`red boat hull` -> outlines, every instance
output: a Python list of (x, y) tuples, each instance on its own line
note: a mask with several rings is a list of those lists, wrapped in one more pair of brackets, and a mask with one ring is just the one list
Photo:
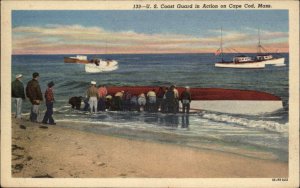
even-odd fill
[(74, 58), (66, 57), (64, 57), (64, 62), (67, 63), (77, 63), (84, 64), (88, 64), (91, 63), (87, 60), (82, 60)]
[[(276, 101), (277, 100), (281, 100), (280, 98), (274, 95), (264, 92), (246, 90), (228, 89), (216, 88), (190, 88), (191, 96), (192, 96), (192, 100), (272, 100)], [(114, 86), (112, 87), (107, 87), (108, 91), (108, 94), (113, 95), (117, 92), (122, 91), (128, 91), (132, 94), (134, 95), (138, 95), (142, 93), (146, 93), (145, 94), (149, 91), (154, 89), (156, 93), (159, 89), (160, 88), (156, 86), (150, 87), (152, 86)], [(178, 89), (179, 95), (184, 91), (184, 87), (176, 87), (177, 91)]]
[[(227, 113), (234, 114), (242, 114), (253, 115), (269, 113), (279, 110), (283, 108), (282, 102), (280, 98), (274, 95), (268, 93), (256, 91), (246, 90), (227, 89), (217, 88), (191, 88), (190, 90), (192, 98), (192, 101), (190, 105), (191, 111), (197, 112), (198, 111), (206, 111)], [(107, 87), (109, 95), (113, 95), (117, 92), (122, 91), (129, 91), (133, 95), (138, 95), (142, 93), (146, 93), (151, 90), (155, 90), (157, 93), (160, 87), (154, 86), (114, 86), (112, 87)], [(184, 87), (176, 87), (180, 95), (184, 91)], [(180, 106), (181, 109), (181, 103)]]

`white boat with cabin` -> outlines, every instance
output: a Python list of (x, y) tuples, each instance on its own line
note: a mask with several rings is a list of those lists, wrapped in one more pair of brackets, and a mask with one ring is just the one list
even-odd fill
[(285, 58), (282, 57), (278, 58), (272, 56), (274, 55), (268, 54), (259, 54), (261, 55), (257, 55), (256, 58), (259, 61), (261, 61), (265, 63), (265, 64), (280, 65), (285, 65), (284, 60), (285, 62)]
[(229, 68), (248, 69), (256, 69), (263, 68), (265, 67), (265, 63), (261, 61), (256, 61), (251, 58), (251, 57), (243, 55), (235, 56), (232, 61), (224, 61), (223, 56), (223, 48), (222, 31), (222, 27), (221, 29), (221, 40), (220, 47), (217, 51), (215, 55), (221, 55), (222, 57), (222, 61), (220, 62), (215, 63), (215, 67), (222, 68)]
[(284, 66), (285, 64), (285, 58), (283, 57), (275, 57), (272, 55), (268, 53), (262, 53), (262, 51), (268, 52), (267, 51), (261, 44), (260, 39), (260, 32), (258, 29), (258, 38), (259, 38), (257, 47), (257, 51), (256, 60), (259, 61), (263, 62), (268, 65)]
[(245, 68), (247, 69), (252, 68), (256, 69), (259, 68), (263, 68), (265, 67), (265, 63), (261, 62), (254, 61), (251, 57), (245, 56), (241, 55), (243, 56), (235, 56), (233, 59), (233, 61), (229, 61), (229, 62), (224, 61), (216, 63), (215, 62), (215, 67), (224, 68)]

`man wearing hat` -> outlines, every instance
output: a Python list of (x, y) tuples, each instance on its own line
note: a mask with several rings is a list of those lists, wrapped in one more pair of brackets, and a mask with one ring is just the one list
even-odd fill
[(24, 86), (21, 80), (23, 76), (21, 75), (23, 74), (18, 74), (17, 73), (16, 78), (12, 83), (12, 96), (14, 103), (15, 101), (16, 107), (16, 113), (15, 117), (17, 118), (21, 118), (22, 106), (22, 102), (25, 98)]
[(94, 109), (95, 113), (97, 113), (97, 105), (99, 96), (98, 94), (98, 90), (96, 86), (96, 81), (91, 81), (91, 85), (88, 89), (87, 92), (87, 97), (89, 100), (90, 110), (92, 114)]
[(31, 112), (30, 117), (31, 122), (37, 122), (37, 119), (39, 111), (39, 106), (41, 101), (43, 101), (43, 98), (39, 83), (38, 81), (39, 77), (39, 73), (36, 72), (32, 74), (33, 79), (28, 82), (27, 85), (26, 90), (26, 94), (32, 104)]
[(52, 81), (48, 83), (48, 87), (45, 92), (45, 97), (47, 110), (46, 110), (42, 123), (45, 124), (55, 125), (56, 123), (54, 121), (53, 116), (52, 118), (53, 112), (54, 95), (53, 90), (54, 82)]

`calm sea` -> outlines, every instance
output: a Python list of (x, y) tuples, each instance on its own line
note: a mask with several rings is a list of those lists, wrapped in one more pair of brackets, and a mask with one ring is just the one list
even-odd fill
[[(12, 80), (14, 75), (20, 73), (24, 75), (23, 80), (25, 85), (31, 78), (33, 72), (40, 72), (40, 85), (44, 93), (48, 82), (55, 81), (55, 112), (54, 116), (57, 122), (67, 122), (63, 126), (76, 129), (128, 138), (173, 143), (190, 147), (229, 152), (252, 157), (277, 159), (283, 161), (288, 161), (288, 114), (289, 82), (288, 77), (289, 63), (288, 54), (284, 54), (286, 66), (282, 67), (268, 66), (264, 69), (229, 69), (215, 68), (214, 63), (219, 60), (212, 54), (129, 54), (124, 55), (88, 55), (88, 59), (94, 57), (116, 59), (119, 63), (119, 68), (111, 72), (89, 74), (84, 71), (84, 65), (76, 64), (67, 64), (63, 63), (63, 57), (72, 55), (12, 55)], [(146, 86), (167, 86), (171, 85), (210, 88), (222, 88), (254, 90), (268, 92), (281, 97), (285, 109), (269, 114), (264, 114), (253, 116), (208, 112), (193, 113), (188, 116), (156, 113), (120, 112), (103, 112), (92, 116), (80, 111), (71, 110), (67, 100), (72, 96), (85, 96), (85, 92), (91, 80), (108, 85), (125, 86)], [(27, 99), (24, 105), (23, 113), (27, 116), (30, 109), (30, 105)], [(228, 54), (223, 58), (231, 59), (234, 54)], [(45, 109), (45, 105), (41, 105), (42, 114)]]

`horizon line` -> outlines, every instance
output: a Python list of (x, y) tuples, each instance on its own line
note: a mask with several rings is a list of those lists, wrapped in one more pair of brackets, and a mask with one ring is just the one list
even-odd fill
[[(96, 54), (98, 53), (38, 53), (34, 54), (30, 53), (20, 53), (15, 54), (13, 53), (10, 55), (82, 55), (96, 55), (94, 54), (101, 55), (125, 55), (142, 54), (140, 55), (147, 54), (213, 54), (216, 52), (185, 52), (187, 53), (182, 52), (178, 52), (160, 53), (154, 53), (150, 52), (148, 53), (111, 53), (107, 54), (103, 53)], [(236, 54), (247, 53), (252, 54), (256, 54), (259, 52), (243, 52), (237, 53), (232, 52), (228, 53), (223, 53), (226, 54)], [(286, 51), (282, 52), (266, 52), (261, 54), (264, 54), (268, 53), (272, 54), (289, 53), (289, 51)]]

